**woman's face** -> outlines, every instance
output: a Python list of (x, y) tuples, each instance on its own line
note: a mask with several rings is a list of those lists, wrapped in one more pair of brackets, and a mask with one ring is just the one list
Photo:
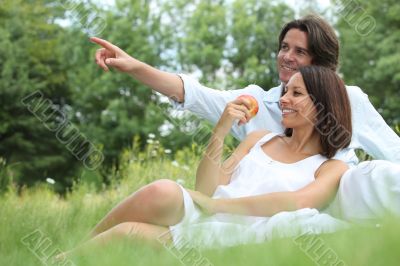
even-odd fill
[(280, 98), (280, 102), (282, 113), (282, 123), (285, 128), (294, 128), (302, 126), (309, 125), (313, 126), (315, 122), (316, 114), (316, 109), (314, 105), (311, 97), (307, 91), (303, 78), (300, 72), (298, 72), (291, 77), (286, 85), (284, 89), (284, 95)]

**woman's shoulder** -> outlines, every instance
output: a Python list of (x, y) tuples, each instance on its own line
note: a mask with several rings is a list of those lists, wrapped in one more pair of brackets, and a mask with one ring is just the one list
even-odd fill
[(322, 174), (327, 172), (332, 173), (337, 173), (342, 174), (349, 169), (349, 166), (343, 161), (336, 159), (328, 159), (322, 163), (317, 170), (315, 174), (317, 176), (320, 174)]
[(242, 142), (242, 145), (246, 146), (249, 150), (250, 149), (262, 138), (271, 132), (267, 130), (255, 130), (246, 135), (246, 136)]
[(257, 130), (250, 132), (246, 137), (246, 139), (255, 140), (257, 141), (268, 134), (272, 133), (271, 131), (265, 130)]

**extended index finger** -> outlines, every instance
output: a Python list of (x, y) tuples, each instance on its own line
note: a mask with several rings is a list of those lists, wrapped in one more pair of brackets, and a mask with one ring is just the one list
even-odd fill
[(119, 48), (111, 43), (107, 41), (97, 37), (91, 37), (90, 40), (95, 43), (100, 45), (105, 48), (114, 52), (120, 51), (119, 50)]

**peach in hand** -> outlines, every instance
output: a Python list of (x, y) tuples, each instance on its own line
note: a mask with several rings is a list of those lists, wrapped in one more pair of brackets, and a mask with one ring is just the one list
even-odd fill
[(241, 99), (245, 102), (247, 106), (250, 106), (249, 110), (250, 114), (250, 116), (249, 120), (255, 116), (258, 112), (259, 108), (257, 100), (252, 96), (250, 95), (241, 95), (237, 98), (240, 99)]

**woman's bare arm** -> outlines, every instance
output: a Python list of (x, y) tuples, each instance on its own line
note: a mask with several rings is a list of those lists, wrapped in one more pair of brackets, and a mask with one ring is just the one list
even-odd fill
[(269, 217), (279, 212), (286, 211), (292, 211), (304, 208), (314, 208), (321, 209), (328, 205), (335, 195), (337, 191), (341, 177), (348, 168), (344, 162), (336, 160), (329, 160), (322, 165), (316, 172), (316, 180), (298, 191), (288, 192), (279, 192), (247, 197), (228, 199), (212, 199), (198, 193), (192, 193), (194, 201), (209, 213), (228, 213), (255, 216), (264, 216)]

